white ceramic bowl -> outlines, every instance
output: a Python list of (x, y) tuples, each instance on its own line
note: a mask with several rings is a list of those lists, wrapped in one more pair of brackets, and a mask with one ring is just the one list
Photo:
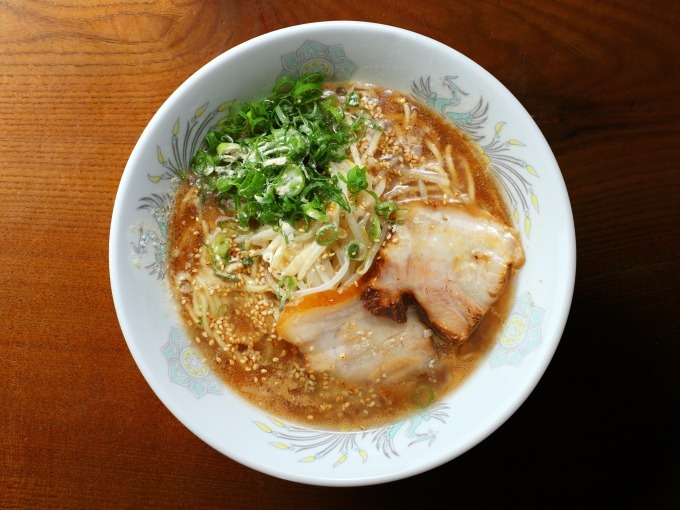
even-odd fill
[[(125, 338), (136, 363), (153, 390), (173, 414), (197, 436), (222, 453), (247, 466), (276, 477), (314, 485), (343, 486), (377, 484), (411, 476), (445, 464), (482, 441), (513, 414), (539, 382), (559, 343), (571, 303), (575, 274), (575, 238), (570, 203), (560, 170), (546, 141), (528, 113), (503, 85), (471, 59), (436, 41), (408, 31), (378, 24), (341, 21), (296, 26), (265, 34), (229, 50), (208, 63), (182, 84), (154, 115), (135, 146), (122, 177), (114, 207), (110, 236), (110, 277), (116, 311)], [(211, 374), (186, 338), (164, 287), (167, 214), (171, 203), (170, 180), (177, 168), (185, 167), (206, 130), (222, 116), (226, 106), (233, 101), (254, 100), (268, 93), (277, 77), (284, 72), (296, 74), (317, 70), (329, 77), (370, 82), (407, 92), (418, 90), (418, 95), (446, 117), (462, 122), (480, 103), (485, 111), (474, 130), (491, 168), (502, 182), (526, 251), (526, 263), (519, 273), (513, 309), (491, 353), (459, 390), (422, 412), (384, 427), (359, 433), (321, 431), (292, 424), (244, 402)]]

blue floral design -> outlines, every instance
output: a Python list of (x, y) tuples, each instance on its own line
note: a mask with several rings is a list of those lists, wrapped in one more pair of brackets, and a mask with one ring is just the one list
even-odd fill
[(282, 75), (286, 74), (295, 78), (313, 72), (320, 72), (326, 80), (339, 81), (346, 81), (353, 75), (357, 68), (356, 64), (346, 57), (342, 45), (325, 45), (308, 39), (297, 51), (283, 55), (281, 59), (283, 67)]
[(540, 325), (545, 311), (533, 305), (530, 294), (526, 293), (517, 299), (500, 335), (499, 340), (490, 355), (490, 362), (492, 367), (508, 364), (518, 366), (529, 352), (537, 347), (542, 341)]
[(169, 341), (163, 346), (161, 350), (168, 363), (168, 370), (171, 381), (187, 388), (197, 399), (208, 393), (222, 394), (222, 387), (219, 381), (214, 377), (209, 368), (203, 361), (201, 353), (193, 347), (182, 331), (176, 328), (171, 328)]
[(132, 230), (138, 235), (132, 245), (132, 249), (140, 264), (144, 264), (151, 275), (155, 275), (160, 280), (165, 277), (167, 266), (166, 254), (167, 244), (167, 224), (172, 208), (173, 196), (167, 192), (163, 194), (153, 194), (140, 199), (141, 204), (137, 209), (147, 211), (154, 221), (151, 225), (141, 222)]

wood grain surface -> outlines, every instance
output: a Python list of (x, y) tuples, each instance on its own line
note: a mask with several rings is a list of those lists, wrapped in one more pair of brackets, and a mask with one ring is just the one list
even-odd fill
[[(0, 508), (434, 508), (580, 508), (588, 502), (627, 502), (622, 508), (678, 508), (680, 504), (678, 311), (680, 111), (680, 3), (673, 1), (507, 0), (245, 1), (0, 1), (0, 413)], [(113, 203), (123, 168), (141, 132), (163, 101), (191, 74), (221, 52), (260, 34), (299, 23), (345, 19), (379, 22), (413, 30), (456, 48), (495, 75), (531, 113), (555, 152), (571, 198), (577, 234), (577, 281), (570, 317), (560, 346), (542, 381), (523, 406), (496, 433), (464, 455), (423, 475), (383, 485), (345, 489), (306, 486), (260, 474), (218, 453), (189, 432), (159, 401), (136, 367), (122, 335), (113, 306), (108, 271), (108, 238)]]

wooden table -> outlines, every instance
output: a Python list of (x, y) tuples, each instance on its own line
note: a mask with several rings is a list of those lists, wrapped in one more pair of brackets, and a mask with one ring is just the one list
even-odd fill
[[(668, 508), (680, 504), (678, 431), (679, 389), (678, 291), (680, 118), (680, 5), (673, 0), (593, 2), (589, 0), (455, 1), (191, 1), (52, 2), (9, 0), (0, 4), (0, 324), (0, 508), (398, 508), (436, 506), (456, 508), (526, 507), (557, 508), (566, 502), (579, 509), (585, 501), (622, 501), (645, 508)], [(260, 34), (294, 24), (335, 19), (354, 19), (395, 25), (430, 36), (468, 55), (501, 80), (532, 114), (554, 150), (571, 197), (576, 227), (578, 256), (576, 289), (570, 317), (560, 346), (543, 380), (520, 410), (492, 436), (464, 455), (419, 477), (378, 486), (344, 489), (307, 486), (262, 475), (225, 457), (194, 436), (160, 403), (135, 365), (121, 333), (112, 302), (108, 269), (108, 234), (114, 198), (126, 161), (142, 130), (169, 94), (198, 68), (223, 51)]]

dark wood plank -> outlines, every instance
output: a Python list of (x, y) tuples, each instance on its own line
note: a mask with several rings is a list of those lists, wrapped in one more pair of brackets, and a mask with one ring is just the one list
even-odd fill
[[(615, 499), (649, 508), (678, 508), (678, 369), (677, 315), (680, 130), (680, 6), (673, 0), (591, 2), (587, 0), (458, 2), (383, 0), (371, 2), (254, 1), (52, 2), (31, 0), (0, 2), (0, 316), (4, 328), (0, 337), (0, 508), (377, 508), (450, 504), (549, 506)], [(412, 479), (374, 487), (339, 489), (303, 486), (257, 473), (217, 453), (186, 430), (157, 399), (135, 366), (119, 328), (112, 301), (108, 273), (108, 233), (114, 197), (125, 163), (143, 128), (168, 95), (192, 73), (219, 53), (262, 33), (297, 23), (348, 18), (390, 24), (431, 36), (470, 57), (500, 79), (531, 113), (555, 152), (570, 194), (577, 231), (578, 266), (574, 303), (562, 343), (542, 382), (524, 405), (497, 433), (453, 462)]]

